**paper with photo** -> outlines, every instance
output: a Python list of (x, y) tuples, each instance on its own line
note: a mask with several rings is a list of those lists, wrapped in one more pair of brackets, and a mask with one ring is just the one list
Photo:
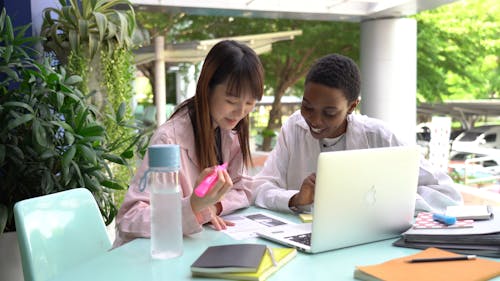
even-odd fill
[(257, 237), (256, 231), (263, 228), (269, 228), (289, 224), (295, 224), (295, 223), (273, 215), (265, 213), (259, 212), (260, 213), (242, 214), (235, 214), (224, 216), (223, 219), (235, 223), (235, 225), (229, 227), (225, 230), (221, 230), (230, 236), (234, 239), (239, 240), (247, 239)]

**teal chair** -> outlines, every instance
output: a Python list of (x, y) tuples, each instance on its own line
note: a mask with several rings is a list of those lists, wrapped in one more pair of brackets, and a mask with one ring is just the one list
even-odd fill
[(24, 277), (25, 281), (43, 281), (52, 279), (60, 273), (93, 257), (105, 252), (112, 247), (99, 209), (93, 196), (87, 189), (79, 188), (20, 201), (14, 205), (14, 212), (17, 234), (21, 256)]

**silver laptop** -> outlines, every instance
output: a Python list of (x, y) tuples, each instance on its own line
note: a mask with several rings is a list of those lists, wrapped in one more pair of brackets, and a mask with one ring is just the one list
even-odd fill
[(420, 149), (416, 146), (404, 146), (320, 153), (318, 160), (312, 223), (279, 226), (256, 232), (260, 237), (294, 247), (302, 251), (312, 253), (322, 252), (396, 237), (411, 226), (413, 220), (419, 172)]

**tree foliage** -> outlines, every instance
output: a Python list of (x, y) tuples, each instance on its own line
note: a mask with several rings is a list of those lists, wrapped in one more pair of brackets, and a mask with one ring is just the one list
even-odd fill
[(484, 0), (478, 1), (462, 0), (451, 4), (445, 5), (437, 9), (421, 13), (416, 16), (418, 23), (418, 91), (420, 101), (437, 101), (449, 99), (459, 99), (498, 98), (500, 86), (500, 70), (499, 66), (500, 48), (500, 3), (495, 0)]
[[(157, 16), (146, 17), (138, 13), (138, 21), (141, 25), (143, 19), (148, 19), (143, 25), (152, 31), (161, 30), (169, 33), (166, 37), (173, 41), (178, 42), (244, 35), (296, 30), (302, 30), (303, 34), (290, 40), (274, 43), (272, 52), (261, 55), (261, 59), (265, 68), (266, 92), (275, 97), (266, 131), (277, 130), (281, 125), (281, 106), (280, 99), (287, 91), (301, 94), (299, 81), (303, 78), (312, 62), (316, 59), (329, 53), (338, 52), (358, 60), (359, 54), (359, 24), (342, 22), (328, 22), (280, 19), (267, 19), (197, 16), (178, 15), (178, 17), (167, 16), (168, 21), (177, 23), (169, 28), (165, 22), (159, 21)], [(265, 136), (264, 149), (270, 149), (270, 136)]]
[[(418, 23), (417, 64), (418, 69), (417, 84), (419, 101), (438, 101), (455, 99), (498, 98), (500, 85), (499, 55), (500, 51), (500, 3), (496, 0), (482, 0), (478, 1), (463, 0), (421, 13), (415, 16)], [(359, 45), (360, 27), (358, 23), (309, 21), (285, 19), (269, 19), (222, 16), (206, 16), (179, 14), (165, 16), (163, 12), (152, 16), (150, 11), (147, 15), (139, 13), (137, 18), (140, 25), (147, 27), (154, 34), (163, 32), (169, 42), (181, 42), (214, 38), (300, 29), (304, 33), (293, 40), (273, 43), (272, 52), (260, 56), (265, 68), (266, 93), (275, 97), (265, 134), (277, 129), (281, 124), (281, 108), (280, 99), (285, 93), (301, 95), (303, 88), (303, 77), (314, 60), (328, 53), (340, 53), (348, 56), (359, 62)]]

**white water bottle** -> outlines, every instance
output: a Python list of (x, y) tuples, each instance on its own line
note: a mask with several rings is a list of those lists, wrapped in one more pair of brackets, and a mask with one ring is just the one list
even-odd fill
[(181, 215), (181, 201), (180, 188), (178, 182), (178, 173), (180, 165), (179, 145), (153, 145), (148, 148), (149, 168), (143, 176), (143, 183), (141, 183), (141, 189), (145, 188), (144, 183), (144, 179), (150, 194), (151, 226), (151, 256), (155, 259), (166, 259), (176, 257), (182, 255), (183, 249), (183, 239)]

